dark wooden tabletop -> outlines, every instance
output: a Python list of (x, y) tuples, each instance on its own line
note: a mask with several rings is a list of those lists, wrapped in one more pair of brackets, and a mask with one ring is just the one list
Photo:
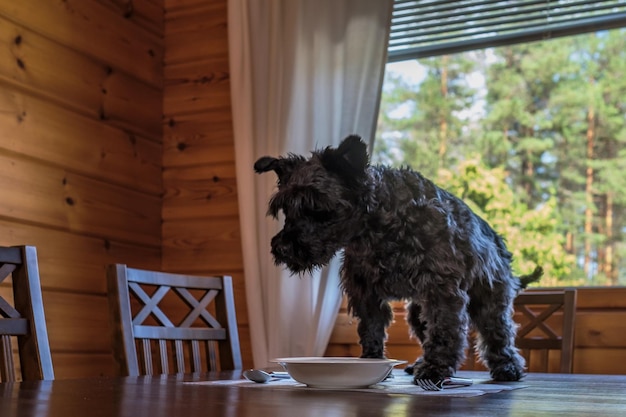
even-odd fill
[[(469, 398), (414, 395), (392, 395), (363, 392), (299, 389), (244, 388), (240, 386), (186, 384), (182, 382), (215, 379), (240, 378), (240, 372), (216, 374), (157, 377), (103, 378), (83, 380), (65, 380), (13, 383), (0, 383), (0, 417), (71, 417), (75, 416), (98, 417), (204, 417), (218, 416), (239, 417), (327, 417), (350, 416), (400, 416), (425, 415), (450, 416), (603, 416), (626, 416), (626, 376), (539, 374), (529, 374), (524, 381), (525, 388), (482, 395)], [(488, 379), (487, 374), (478, 372), (462, 372), (458, 375), (480, 380)]]

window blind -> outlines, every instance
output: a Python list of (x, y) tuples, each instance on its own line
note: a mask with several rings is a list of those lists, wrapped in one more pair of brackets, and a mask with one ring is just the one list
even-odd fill
[(461, 52), (469, 50), (540, 40), (626, 26), (626, 0), (598, 1), (568, 0), (513, 0), (507, 1), (485, 0), (452, 1), (430, 0), (395, 0), (393, 11), (388, 52), (389, 62)]

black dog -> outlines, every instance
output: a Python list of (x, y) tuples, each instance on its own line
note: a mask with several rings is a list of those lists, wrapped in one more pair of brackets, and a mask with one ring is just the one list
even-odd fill
[(338, 147), (314, 151), (309, 159), (293, 154), (278, 158), (266, 156), (257, 160), (254, 167), (257, 173), (273, 171), (278, 175), (278, 189), (269, 202), (268, 214), (276, 218), (281, 210), (284, 215), (284, 227), (271, 241), (272, 253), (276, 263), (285, 265), (294, 273), (309, 271), (327, 264), (338, 251), (343, 250), (341, 286), (348, 298), (350, 312), (359, 319), (358, 330), (363, 358), (383, 358), (386, 329), (393, 318), (389, 300), (407, 300), (407, 319), (413, 334), (422, 344), (423, 356), (409, 368), (415, 379), (438, 381), (454, 374), (464, 360), (469, 324), (473, 324), (479, 334), (478, 349), (481, 359), (489, 368), (493, 379), (503, 381), (520, 380), (524, 371), (524, 360), (514, 345), (516, 326), (512, 319), (512, 301), (521, 288), (540, 277), (542, 272), (539, 267), (530, 275), (518, 278), (512, 275), (510, 264), (512, 257), (503, 240), (485, 221), (475, 214), (459, 199), (411, 169), (395, 169), (382, 166), (370, 166), (365, 144), (355, 135), (347, 137)]

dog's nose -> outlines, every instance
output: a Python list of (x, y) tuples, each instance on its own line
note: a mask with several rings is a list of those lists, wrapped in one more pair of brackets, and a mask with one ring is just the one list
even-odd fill
[(271, 243), (272, 253), (277, 260), (283, 260), (290, 257), (293, 251), (293, 242), (289, 239), (285, 239), (285, 235), (284, 231), (280, 231), (277, 235), (273, 237)]
[(289, 251), (289, 247), (286, 245), (280, 242), (273, 242), (272, 245), (272, 254), (277, 258), (284, 258), (288, 255)]

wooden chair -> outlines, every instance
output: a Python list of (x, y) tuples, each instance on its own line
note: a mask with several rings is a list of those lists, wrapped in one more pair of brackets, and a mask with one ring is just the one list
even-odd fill
[[(517, 334), (516, 344), (526, 358), (529, 371), (549, 372), (549, 351), (560, 350), (560, 360), (557, 372), (564, 373), (572, 373), (573, 369), (574, 337), (576, 306), (576, 289), (571, 289), (538, 291), (532, 290), (522, 292), (514, 301), (516, 311), (518, 315), (515, 320), (521, 324)], [(560, 332), (556, 331), (558, 321), (557, 312), (562, 312), (562, 323)]]
[[(108, 291), (113, 332), (114, 355), (122, 375), (130, 376), (177, 373), (202, 372), (210, 370), (228, 370), (241, 369), (242, 365), (235, 311), (232, 278), (228, 276), (214, 277), (204, 277), (135, 269), (122, 264), (108, 265), (107, 273)], [(211, 312), (207, 307), (215, 307)]]
[[(12, 285), (13, 305), (0, 296), (0, 381), (4, 382), (20, 380), (54, 380), (54, 375), (43, 305), (36, 248), (32, 246), (17, 246), (13, 247), (0, 247), (0, 283), (10, 275), (12, 279)], [(12, 340), (17, 339), (17, 349), (20, 366), (19, 373), (14, 363)]]

